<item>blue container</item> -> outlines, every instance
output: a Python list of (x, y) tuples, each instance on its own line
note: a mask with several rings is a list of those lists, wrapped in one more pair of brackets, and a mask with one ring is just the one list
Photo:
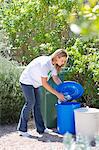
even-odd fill
[(66, 97), (66, 95), (70, 95), (71, 98), (69, 99), (72, 100), (77, 99), (81, 97), (83, 95), (84, 91), (84, 90), (81, 84), (78, 83), (74, 81), (67, 81), (63, 82), (56, 86), (56, 90), (61, 93), (63, 93)]
[(79, 108), (80, 108), (81, 104), (77, 102), (64, 102), (66, 103), (56, 104), (57, 118), (57, 130), (59, 134), (66, 134), (64, 133), (68, 132), (72, 134), (75, 134), (75, 128), (74, 113), (74, 109)]

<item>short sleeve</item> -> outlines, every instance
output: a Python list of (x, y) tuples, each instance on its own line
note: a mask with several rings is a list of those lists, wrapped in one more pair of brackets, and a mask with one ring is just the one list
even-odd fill
[(42, 65), (41, 68), (41, 77), (48, 77), (48, 69), (47, 65)]
[(52, 76), (55, 75), (57, 75), (57, 70), (54, 68), (52, 71)]

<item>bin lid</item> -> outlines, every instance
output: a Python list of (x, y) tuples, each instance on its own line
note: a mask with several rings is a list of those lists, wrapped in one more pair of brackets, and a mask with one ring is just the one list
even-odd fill
[(99, 109), (95, 108), (83, 107), (73, 110), (78, 113), (91, 114), (95, 113), (99, 113)]
[(74, 81), (64, 81), (63, 83), (59, 84), (56, 88), (57, 91), (64, 94), (66, 97), (66, 95), (70, 95), (71, 98), (69, 99), (72, 100), (77, 99), (81, 97), (84, 91), (83, 87), (82, 86), (82, 85)]

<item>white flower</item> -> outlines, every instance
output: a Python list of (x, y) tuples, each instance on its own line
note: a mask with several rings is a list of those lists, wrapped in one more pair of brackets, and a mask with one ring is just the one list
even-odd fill
[(97, 5), (93, 8), (92, 12), (97, 12), (95, 11), (99, 10), (99, 5)]
[(75, 34), (79, 34), (81, 31), (80, 27), (79, 26), (75, 24), (71, 24), (70, 27), (71, 31), (75, 33)]

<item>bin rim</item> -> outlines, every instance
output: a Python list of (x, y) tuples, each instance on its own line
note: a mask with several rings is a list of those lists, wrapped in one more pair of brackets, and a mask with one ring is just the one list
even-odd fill
[(60, 106), (67, 106), (74, 105), (78, 105), (79, 104), (80, 105), (82, 103), (78, 102), (61, 102), (63, 103), (58, 103), (60, 104), (56, 103), (55, 106), (59, 105)]
[[(74, 110), (75, 114), (76, 112), (84, 114), (88, 114), (99, 113), (99, 109), (95, 108), (89, 108), (85, 107), (81, 107)], [(94, 111), (93, 112), (93, 110), (94, 110)]]

